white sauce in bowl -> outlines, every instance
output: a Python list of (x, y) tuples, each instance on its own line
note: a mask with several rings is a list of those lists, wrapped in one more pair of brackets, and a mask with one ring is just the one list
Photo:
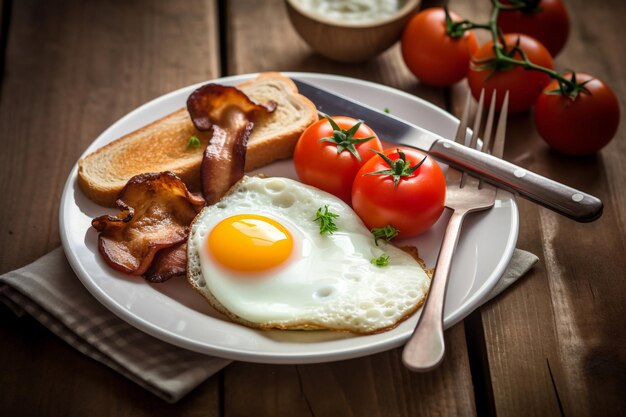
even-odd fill
[(407, 0), (295, 0), (303, 9), (309, 12), (323, 17), (330, 20), (345, 22), (365, 23), (383, 20), (396, 14), (405, 4)]

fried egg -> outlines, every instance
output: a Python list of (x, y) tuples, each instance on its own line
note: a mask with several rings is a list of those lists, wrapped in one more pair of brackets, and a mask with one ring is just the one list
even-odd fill
[[(371, 233), (347, 204), (330, 194), (287, 178), (243, 177), (218, 204), (204, 208), (193, 222), (188, 242), (188, 280), (216, 309), (239, 323), (258, 328), (345, 330), (356, 333), (372, 333), (393, 327), (416, 311), (422, 303), (429, 288), (430, 279), (418, 262), (406, 252), (380, 240), (376, 246)], [(317, 210), (326, 206), (338, 216), (334, 220), (338, 230), (331, 234), (320, 234), (320, 222), (315, 221)], [(388, 266), (375, 266), (371, 261), (382, 255), (389, 256)]]

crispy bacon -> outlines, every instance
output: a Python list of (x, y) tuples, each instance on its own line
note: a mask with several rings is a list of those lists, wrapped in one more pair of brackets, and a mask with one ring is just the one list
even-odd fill
[(198, 130), (203, 131), (208, 131), (215, 123), (228, 131), (231, 127), (235, 128), (253, 119), (257, 112), (269, 113), (273, 112), (277, 106), (276, 102), (271, 101), (266, 104), (255, 104), (245, 93), (234, 87), (211, 83), (200, 87), (190, 94), (187, 100), (187, 108), (193, 123)]
[(122, 211), (116, 216), (105, 215), (92, 220), (92, 226), (99, 231), (99, 250), (104, 259), (113, 268), (134, 275), (142, 275), (147, 271), (156, 253), (160, 250), (186, 241), (189, 231), (189, 225), (195, 216), (206, 203), (202, 198), (192, 195), (181, 180), (171, 172), (140, 174), (130, 179), (122, 191), (116, 203)]
[(206, 201), (191, 194), (177, 176), (169, 172), (137, 175), (129, 180), (116, 202), (121, 211), (117, 216), (102, 216), (93, 220), (91, 225), (99, 231), (99, 251), (107, 263), (113, 268), (132, 275), (145, 275), (150, 282), (163, 282), (174, 276), (184, 275), (186, 268), (186, 242), (192, 220), (204, 205), (216, 203), (244, 173), (246, 147), (256, 114), (272, 112), (276, 107), (275, 101), (264, 105), (255, 104), (242, 92), (236, 88), (213, 84), (208, 84), (194, 91), (188, 98), (187, 107), (194, 124), (199, 131), (212, 130), (212, 137), (205, 151), (201, 168), (201, 178)]
[(265, 105), (255, 104), (242, 92), (234, 87), (230, 87), (216, 84), (208, 84), (194, 91), (187, 100), (187, 107), (193, 122), (198, 130), (213, 130), (212, 137), (205, 151), (201, 167), (201, 177), (203, 194), (208, 204), (214, 204), (244, 175), (245, 157), (247, 142), (253, 127), (253, 121), (257, 114), (272, 112), (276, 107), (276, 102), (271, 102)]
[(211, 139), (205, 150), (201, 166), (201, 179), (203, 195), (209, 205), (216, 203), (233, 185), (243, 177), (245, 164), (245, 155), (248, 138), (252, 127), (252, 123), (248, 123), (244, 128), (233, 132), (229, 132), (216, 125), (213, 126), (213, 134)]
[(149, 268), (144, 275), (147, 280), (154, 283), (161, 283), (166, 281), (173, 277), (180, 276), (184, 276), (186, 272), (187, 258), (187, 242), (185, 241), (178, 244), (161, 250), (157, 252)]

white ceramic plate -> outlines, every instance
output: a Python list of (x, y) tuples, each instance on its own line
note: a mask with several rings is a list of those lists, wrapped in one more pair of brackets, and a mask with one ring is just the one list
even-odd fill
[[(257, 331), (231, 322), (213, 311), (199, 295), (188, 286), (185, 279), (174, 279), (162, 284), (149, 284), (143, 278), (127, 276), (108, 267), (97, 252), (97, 232), (89, 226), (92, 218), (115, 211), (98, 206), (84, 196), (77, 185), (77, 169), (75, 165), (66, 183), (60, 206), (60, 227), (63, 246), (69, 262), (81, 281), (94, 297), (119, 317), (141, 330), (169, 343), (198, 352), (236, 360), (267, 363), (310, 363), (339, 360), (371, 354), (402, 345), (409, 337), (417, 321), (419, 313), (390, 331), (375, 335), (361, 336), (325, 331)], [(452, 269), (445, 308), (445, 326), (449, 327), (462, 319), (477, 307), (498, 281), (513, 254), (518, 232), (518, 209), (511, 194), (500, 191), (494, 209), (471, 216), (466, 220)], [(338, 76), (304, 73), (286, 74), (354, 98), (377, 108), (389, 108), (393, 114), (444, 136), (452, 137), (458, 123), (457, 119), (430, 103), (395, 89), (372, 83)], [(158, 98), (136, 109), (112, 125), (95, 140), (84, 153), (90, 153), (116, 138), (184, 106), (187, 96), (201, 84), (181, 89)], [(415, 240), (421, 256), (430, 267), (434, 266), (445, 226), (449, 216), (446, 212), (431, 230)], [(269, 175), (295, 176), (291, 161), (282, 161), (260, 170)], [(236, 84), (254, 76), (242, 75), (216, 80), (225, 84)]]

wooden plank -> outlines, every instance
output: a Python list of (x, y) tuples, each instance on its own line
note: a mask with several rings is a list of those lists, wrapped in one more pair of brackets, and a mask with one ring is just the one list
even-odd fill
[(437, 370), (424, 374), (412, 373), (405, 369), (401, 361), (401, 348), (366, 357), (331, 363), (307, 365), (262, 365), (239, 362), (231, 365), (224, 371), (224, 400), (226, 416), (254, 415), (259, 417), (266, 416), (365, 416), (470, 416), (475, 414), (467, 354), (465, 347), (463, 325), (458, 324), (444, 334), (448, 350), (444, 362)]
[[(87, 145), (106, 127), (140, 104), (174, 89), (217, 76), (219, 59), (216, 44), (216, 3), (212, 0), (188, 0), (179, 2), (143, 0), (123, 2), (69, 0), (52, 2), (29, 0), (13, 1), (0, 108), (0, 133), (3, 149), (0, 153), (0, 192), (3, 202), (0, 206), (0, 271), (4, 272), (34, 260), (59, 244), (58, 219), (59, 196), (70, 169)], [(102, 365), (84, 356), (61, 341), (31, 319), (19, 319), (2, 307), (0, 367), (3, 371), (0, 380), (0, 415), (170, 415), (174, 409), (143, 389)], [(185, 415), (197, 408), (210, 415), (219, 415), (218, 378), (205, 384), (176, 408), (177, 415)]]
[(2, 318), (0, 333), (2, 356), (0, 360), (1, 369), (0, 384), (3, 393), (0, 397), (0, 411), (2, 415), (29, 416), (43, 415), (58, 416), (190, 416), (219, 416), (219, 398), (220, 382), (218, 376), (213, 377), (176, 404), (169, 404), (114, 371), (76, 351), (30, 317), (18, 318), (2, 305), (0, 311)]
[[(301, 39), (291, 25), (283, 2), (278, 0), (260, 2), (245, 0), (227, 2), (228, 34), (227, 66), (229, 74), (238, 74), (265, 71), (304, 71), (320, 73), (343, 75), (377, 82), (407, 91), (413, 94), (432, 100), (439, 99), (436, 103), (442, 105), (441, 90), (419, 84), (405, 66), (399, 51), (399, 43), (371, 61), (358, 64), (346, 64), (334, 62), (318, 55)], [(256, 29), (250, 22), (272, 22), (263, 27), (262, 36), (255, 33)]]
[[(250, 415), (262, 416), (283, 415), (348, 416), (475, 415), (473, 394), (463, 328), (461, 323), (446, 333), (448, 355), (442, 367), (428, 374), (412, 374), (404, 369), (400, 360), (400, 350), (335, 363), (297, 366), (277, 366), (242, 363), (233, 364), (225, 370), (225, 412), (227, 416)], [(264, 71), (301, 71), (340, 74), (370, 80), (402, 89), (442, 106), (444, 102), (442, 91), (419, 84), (403, 64), (398, 45), (368, 63), (357, 65), (337, 64), (314, 54), (291, 27), (282, 1), (255, 2), (240, 0), (228, 2), (227, 12), (229, 40), (226, 54), (229, 73), (234, 74)], [(261, 37), (258, 26), (249, 24), (257, 21), (277, 23), (264, 25)]]
[[(626, 408), (626, 400), (621, 389), (626, 385), (626, 327), (617, 325), (626, 316), (626, 307), (621, 296), (626, 268), (625, 249), (626, 214), (623, 208), (626, 201), (623, 191), (626, 187), (624, 159), (626, 155), (626, 126), (622, 117), (621, 127), (612, 143), (596, 157), (582, 160), (558, 156), (547, 151), (545, 146), (539, 154), (537, 165), (547, 175), (598, 195), (605, 202), (605, 213), (601, 220), (592, 224), (575, 224), (546, 211), (541, 212), (542, 234), (546, 267), (548, 271), (557, 340), (557, 351), (561, 364), (562, 373), (555, 376), (565, 414), (569, 416), (584, 415), (620, 415)], [(622, 1), (605, 2), (604, 7), (598, 8), (584, 1), (576, 0), (568, 2), (573, 18), (571, 38), (559, 61), (560, 68), (574, 68), (605, 80), (615, 91), (623, 111), (625, 107), (626, 85), (622, 72), (626, 59), (620, 54), (615, 53), (613, 47), (619, 40), (616, 35), (622, 29), (626, 8)]]
[(0, 206), (0, 220), (2, 240), (0, 270), (5, 271), (35, 259), (59, 244), (58, 225), (58, 200), (70, 168), (88, 144), (110, 124), (142, 103), (177, 88), (217, 76), (218, 72), (217, 48), (211, 33), (216, 32), (214, 0), (190, 0), (171, 4), (167, 2), (138, 1), (115, 5), (105, 1), (88, 2), (68, 1), (57, 3), (30, 1), (14, 3), (1, 105), (0, 128), (4, 148), (0, 156), (0, 186), (4, 200), (11, 203)]
[(4, 68), (4, 53), (7, 40), (6, 37), (6, 33), (8, 30), (8, 21), (9, 11), (8, 9), (9, 3), (4, 0), (0, 0), (0, 68)]
[[(622, 390), (626, 383), (624, 347), (626, 340), (626, 332), (622, 323), (626, 311), (622, 297), (626, 264), (624, 260), (625, 180), (626, 130), (623, 121), (615, 140), (594, 158), (570, 158), (551, 152), (534, 129), (531, 114), (510, 117), (505, 158), (537, 172), (599, 196), (605, 202), (605, 213), (599, 221), (591, 224), (579, 224), (524, 201), (520, 202), (520, 234), (518, 246), (538, 254), (542, 260), (532, 273), (496, 301), (481, 309), (483, 329), (493, 392), (493, 407), (499, 415), (621, 415), (626, 405)], [(619, 42), (618, 35), (626, 10), (623, 2), (614, 1), (599, 8), (581, 0), (568, 1), (573, 26), (568, 44), (556, 61), (558, 68), (572, 68), (592, 74), (608, 82), (619, 97), (623, 110), (626, 87), (620, 70), (624, 65), (624, 57), (612, 50)], [(455, 2), (454, 8), (467, 18), (485, 20), (489, 10), (479, 10), (471, 1)], [(454, 101), (459, 103), (464, 95), (465, 86), (455, 88)]]

